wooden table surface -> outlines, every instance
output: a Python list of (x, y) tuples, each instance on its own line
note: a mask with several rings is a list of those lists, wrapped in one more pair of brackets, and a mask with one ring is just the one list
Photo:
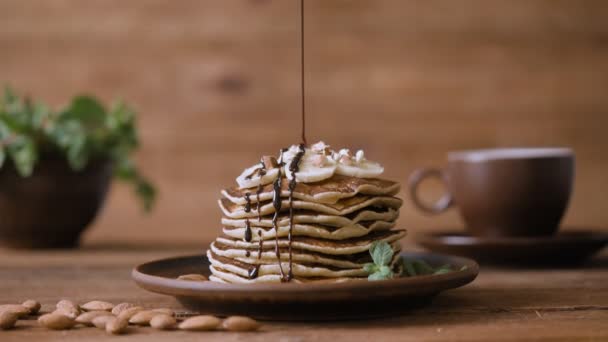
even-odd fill
[[(543, 341), (604, 341), (608, 340), (608, 252), (604, 251), (584, 267), (543, 270), (498, 268), (482, 266), (480, 276), (471, 285), (441, 294), (431, 306), (399, 317), (362, 321), (302, 323), (266, 322), (260, 333), (201, 332), (161, 332), (147, 328), (133, 328), (127, 335), (119, 337), (106, 335), (104, 331), (94, 328), (77, 328), (67, 331), (51, 331), (38, 327), (35, 319), (20, 321), (14, 330), (0, 331), (0, 341), (109, 340), (158, 341), (172, 339), (183, 341), (197, 340), (216, 341), (313, 341), (322, 340), (345, 341), (361, 340), (376, 341), (401, 340), (423, 341), (450, 340), (494, 340), (517, 341), (528, 339)], [(74, 251), (47, 251), (33, 252), (0, 250), (0, 303), (18, 303), (29, 298), (41, 301), (44, 311), (50, 310), (59, 299), (68, 298), (81, 302), (97, 299), (116, 303), (128, 301), (147, 307), (180, 307), (171, 298), (147, 292), (137, 287), (130, 279), (130, 270), (135, 264), (154, 259), (177, 255), (202, 253), (200, 246), (142, 246), (93, 244)]]

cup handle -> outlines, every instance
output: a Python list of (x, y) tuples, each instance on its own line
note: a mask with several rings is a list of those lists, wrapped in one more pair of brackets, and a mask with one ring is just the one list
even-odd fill
[(434, 204), (427, 204), (420, 200), (417, 193), (419, 184), (427, 177), (433, 177), (441, 179), (445, 185), (446, 183), (446, 177), (443, 170), (431, 168), (421, 168), (414, 171), (410, 176), (408, 182), (409, 190), (411, 198), (416, 207), (425, 212), (432, 214), (438, 214), (444, 212), (454, 204), (452, 196), (448, 191)]

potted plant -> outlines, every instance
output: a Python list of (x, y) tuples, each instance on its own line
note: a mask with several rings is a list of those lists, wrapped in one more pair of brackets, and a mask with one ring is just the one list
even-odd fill
[(132, 184), (145, 209), (150, 210), (156, 197), (154, 187), (140, 173), (131, 159), (131, 155), (138, 147), (135, 113), (125, 103), (117, 102), (107, 109), (92, 96), (77, 96), (63, 109), (54, 112), (46, 105), (15, 95), (8, 87), (0, 100), (0, 245), (25, 248), (60, 248), (77, 246), (81, 233), (95, 217), (104, 200), (112, 178), (120, 179)]

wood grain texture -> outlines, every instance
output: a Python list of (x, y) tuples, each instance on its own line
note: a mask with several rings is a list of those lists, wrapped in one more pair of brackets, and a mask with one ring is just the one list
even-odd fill
[[(608, 340), (608, 270), (608, 253), (604, 253), (583, 268), (542, 270), (506, 269), (482, 267), (479, 277), (470, 285), (441, 294), (430, 306), (399, 317), (361, 321), (298, 323), (265, 322), (262, 331), (257, 333), (203, 332), (162, 332), (147, 328), (130, 328), (129, 333), (121, 339), (132, 341), (163, 341), (169, 339), (184, 341), (303, 341), (397, 341), (486, 341), (490, 340), (519, 341), (530, 339), (537, 341)], [(82, 303), (92, 300), (102, 300), (114, 303), (132, 302), (148, 308), (173, 307), (181, 314), (185, 313), (172, 298), (146, 292), (136, 287), (130, 278), (130, 268), (138, 263), (169, 256), (200, 253), (200, 249), (191, 245), (176, 245), (169, 247), (140, 247), (99, 243), (78, 251), (30, 252), (4, 251), (0, 263), (0, 303), (17, 303), (29, 298), (37, 299), (43, 304), (42, 311), (49, 311), (59, 299), (68, 298)], [(22, 341), (26, 339), (50, 341), (108, 340), (117, 338), (95, 328), (79, 328), (64, 332), (51, 331), (38, 327), (35, 320), (18, 321), (17, 329), (0, 332), (0, 341)], [(365, 310), (354, 306), (353, 310)]]
[[(608, 161), (605, 157), (608, 146), (608, 3), (604, 1), (533, 0), (499, 1), (306, 0), (307, 87), (310, 141), (321, 139), (337, 147), (365, 148), (368, 156), (385, 164), (388, 177), (404, 181), (414, 167), (443, 164), (448, 150), (496, 146), (563, 145), (576, 149), (578, 165), (575, 190), (564, 224), (575, 228), (608, 225)], [(204, 242), (219, 232), (219, 211), (215, 202), (221, 187), (233, 184), (235, 176), (262, 156), (299, 140), (299, 72), (298, 2), (269, 0), (183, 0), (179, 1), (61, 0), (37, 1), (4, 0), (0, 2), (0, 83), (7, 82), (24, 91), (58, 105), (75, 93), (92, 92), (107, 100), (121, 96), (140, 109), (143, 143), (138, 160), (159, 186), (161, 195), (156, 212), (144, 217), (126, 188), (115, 186), (105, 209), (85, 241)], [(399, 224), (415, 233), (431, 229), (462, 226), (455, 210), (438, 218), (421, 215), (406, 201)]]

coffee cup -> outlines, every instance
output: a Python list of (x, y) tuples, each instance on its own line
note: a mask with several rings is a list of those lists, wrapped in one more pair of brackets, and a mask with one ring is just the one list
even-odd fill
[[(409, 191), (414, 205), (426, 213), (436, 214), (441, 213), (453, 206), (457, 206), (470, 234), (477, 236), (494, 237), (547, 236), (555, 233), (567, 207), (572, 190), (574, 174), (574, 152), (568, 148), (497, 148), (480, 150), (458, 151), (448, 153), (447, 165), (444, 169), (426, 168), (415, 170), (409, 178)], [(418, 186), (426, 177), (437, 177), (446, 185), (447, 191), (436, 203), (430, 204), (423, 202), (418, 195)]]

